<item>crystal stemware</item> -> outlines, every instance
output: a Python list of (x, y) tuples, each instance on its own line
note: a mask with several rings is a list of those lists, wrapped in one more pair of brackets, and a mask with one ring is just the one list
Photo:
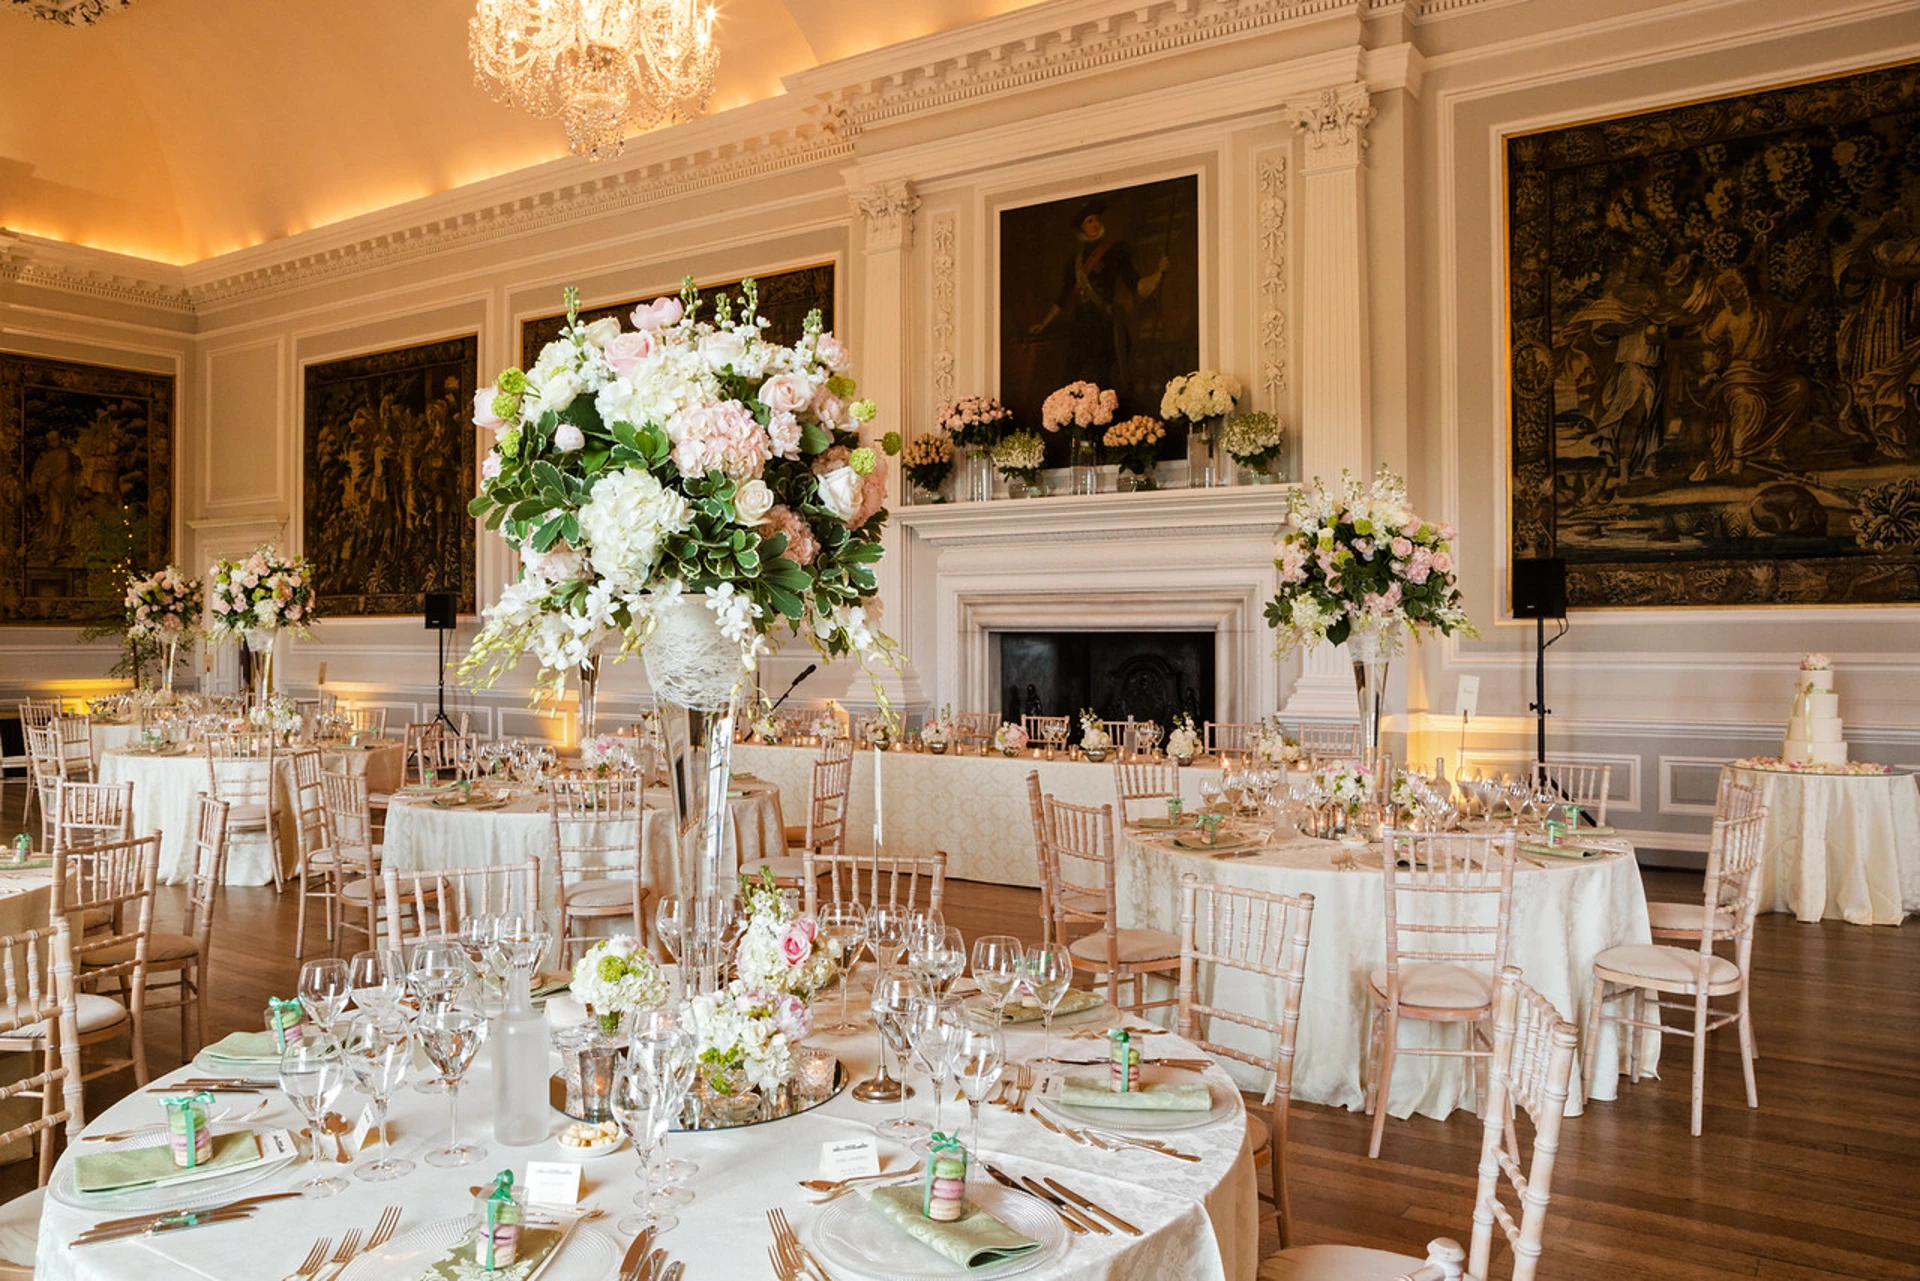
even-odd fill
[(959, 1005), (938, 995), (925, 995), (911, 999), (906, 1016), (906, 1028), (915, 1066), (932, 1078), (934, 1093), (934, 1132), (941, 1132), (945, 1087), (954, 1065), (954, 1051), (963, 1025)]
[(1052, 1055), (1052, 1025), (1054, 1014), (1072, 983), (1073, 967), (1071, 954), (1066, 946), (1052, 942), (1026, 951), (1022, 984), (1040, 1006), (1043, 1012), (1044, 1046), (1043, 1057), (1037, 1066), (1043, 1075), (1056, 1071), (1059, 1067)]
[(858, 902), (837, 900), (823, 906), (817, 915), (817, 923), (840, 970), (840, 1017), (838, 1022), (818, 1029), (825, 1034), (839, 1036), (851, 1035), (860, 1029), (849, 1018), (848, 1003), (848, 990), (868, 928), (866, 912)]
[[(698, 1071), (698, 1041), (675, 1008), (664, 1007), (641, 1012), (633, 1017), (628, 1056), (668, 1092), (679, 1097), (682, 1110)], [(663, 1184), (659, 1194), (670, 1206), (681, 1207), (693, 1201), (694, 1193), (678, 1186), (698, 1173), (699, 1166), (691, 1160), (667, 1158), (665, 1137), (662, 1138), (654, 1172)]]
[(364, 1011), (383, 1013), (394, 1011), (404, 991), (405, 974), (398, 951), (390, 949), (357, 951), (348, 963), (348, 986), (355, 1006)]
[(1006, 1057), (1004, 1036), (1000, 1030), (963, 1023), (953, 1046), (953, 1064), (958, 1086), (968, 1101), (971, 1115), (971, 1134), (969, 1149), (977, 1162), (980, 1155), (980, 1120), (982, 1103), (1001, 1081)]
[(435, 938), (421, 941), (413, 946), (408, 958), (407, 985), (423, 1011), (452, 1002), (472, 977), (473, 968), (464, 945), (457, 940)]
[(430, 1151), (425, 1158), (428, 1164), (440, 1167), (457, 1167), (472, 1163), (487, 1153), (484, 1147), (459, 1143), (457, 1109), (459, 1087), (484, 1038), (486, 1022), (481, 1011), (470, 1005), (451, 1003), (422, 1010), (414, 1022), (413, 1032), (422, 1049), (438, 1071), (445, 1086), (449, 1102), (449, 1140), (446, 1147)]
[(665, 1206), (653, 1187), (653, 1159), (655, 1148), (684, 1102), (645, 1070), (628, 1059), (614, 1077), (611, 1098), (612, 1111), (633, 1144), (637, 1156), (640, 1190), (632, 1199), (639, 1212), (616, 1223), (618, 1232), (635, 1236), (649, 1228), (661, 1233), (679, 1226), (677, 1217), (660, 1212)]
[(877, 970), (883, 972), (898, 964), (905, 951), (905, 939), (906, 915), (898, 908), (883, 905), (874, 907), (868, 914), (867, 945), (874, 956)]
[(343, 1043), (344, 1055), (359, 1088), (371, 1098), (382, 1145), (382, 1156), (373, 1162), (356, 1165), (355, 1177), (371, 1181), (384, 1181), (404, 1176), (415, 1168), (413, 1161), (394, 1158), (386, 1131), (388, 1106), (392, 1094), (405, 1079), (412, 1056), (411, 1032), (404, 1018), (389, 1010), (363, 1013), (352, 1019)]
[(1024, 950), (1019, 940), (1011, 935), (995, 934), (981, 936), (974, 941), (971, 957), (973, 977), (994, 1010), (996, 1028), (1004, 1019), (1005, 1005), (1019, 982)]
[[(324, 1030), (316, 1030), (289, 1045), (281, 1056), (279, 1080), (282, 1091), (306, 1121), (313, 1143), (310, 1167), (318, 1171), (322, 1134), (326, 1132), (325, 1119), (328, 1109), (345, 1084), (346, 1068), (344, 1053), (338, 1040)], [(339, 1192), (348, 1186), (344, 1179), (318, 1173), (300, 1187), (308, 1196), (324, 1196)]]
[(323, 1030), (330, 1031), (345, 1009), (350, 996), (348, 963), (337, 958), (325, 958), (304, 963), (299, 976), (298, 996), (308, 1019)]
[(921, 971), (944, 997), (967, 966), (967, 955), (960, 931), (954, 927), (929, 927), (920, 934), (920, 949), (912, 958), (915, 968)]
[(685, 933), (689, 923), (689, 901), (682, 896), (663, 896), (656, 907), (655, 922), (655, 934), (661, 941), (670, 961), (678, 963), (681, 959)]
[(914, 1002), (932, 995), (932, 988), (903, 968), (886, 971), (876, 980), (870, 1005), (882, 1040), (881, 1081), (886, 1081), (889, 1050), (899, 1070), (899, 1093), (900, 1109), (898, 1115), (877, 1125), (876, 1131), (884, 1137), (902, 1141), (911, 1140), (928, 1132), (925, 1123), (908, 1116), (907, 1104), (914, 1094), (908, 1081), (912, 1064), (908, 1019)]

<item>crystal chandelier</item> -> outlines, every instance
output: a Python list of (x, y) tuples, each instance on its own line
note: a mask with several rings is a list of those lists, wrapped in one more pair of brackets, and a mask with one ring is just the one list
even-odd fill
[(720, 54), (711, 37), (716, 11), (702, 0), (479, 0), (469, 26), (469, 49), (479, 83), (496, 99), (543, 117), (563, 120), (571, 153), (597, 160), (619, 155), (627, 134), (691, 120), (706, 110)]

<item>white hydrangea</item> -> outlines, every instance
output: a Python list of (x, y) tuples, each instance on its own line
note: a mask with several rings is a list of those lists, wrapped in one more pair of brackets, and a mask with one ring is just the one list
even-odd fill
[(668, 984), (660, 969), (632, 936), (618, 935), (597, 943), (583, 955), (573, 971), (570, 986), (572, 996), (590, 1009), (596, 1017), (615, 1017), (655, 1008), (664, 1002), (668, 994)]
[(1214, 370), (1201, 370), (1177, 377), (1167, 384), (1161, 404), (1161, 417), (1166, 418), (1184, 418), (1191, 421), (1221, 416), (1231, 412), (1241, 393), (1240, 384), (1230, 376)]
[(577, 516), (581, 532), (590, 549), (594, 568), (617, 589), (630, 592), (644, 590), (655, 571), (665, 537), (686, 530), (691, 524), (691, 510), (684, 497), (662, 485), (650, 472), (638, 468), (614, 472), (600, 479)]

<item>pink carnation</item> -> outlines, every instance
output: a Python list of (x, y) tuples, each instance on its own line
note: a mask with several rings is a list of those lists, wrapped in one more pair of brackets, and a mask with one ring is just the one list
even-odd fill
[(607, 342), (604, 349), (607, 360), (616, 375), (624, 377), (634, 372), (646, 358), (652, 355), (657, 345), (654, 333), (646, 328), (635, 331), (621, 333)]
[(775, 410), (770, 414), (767, 431), (774, 456), (789, 459), (798, 459), (801, 451), (802, 427), (792, 412)]
[(735, 480), (759, 477), (771, 454), (768, 433), (760, 427), (750, 411), (736, 399), (715, 405), (694, 407), (677, 412), (666, 424), (667, 435), (673, 442), (673, 459), (684, 477), (699, 477), (716, 468)]
[(818, 554), (819, 545), (805, 519), (786, 505), (775, 505), (768, 512), (762, 523), (762, 529), (769, 536), (775, 533), (785, 533), (788, 539), (784, 556), (802, 566), (810, 565)]

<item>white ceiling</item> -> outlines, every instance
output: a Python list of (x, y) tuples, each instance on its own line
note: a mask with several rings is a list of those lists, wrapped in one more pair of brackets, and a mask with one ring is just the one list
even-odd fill
[[(0, 227), (175, 263), (192, 262), (560, 157), (567, 150), (560, 126), (496, 104), (475, 83), (466, 55), (466, 26), (473, 0), (137, 0), (89, 27), (68, 27), (0, 9)], [(712, 111), (778, 96), (782, 77), (831, 61), (1020, 9), (1045, 0), (717, 0), (722, 58)]]

